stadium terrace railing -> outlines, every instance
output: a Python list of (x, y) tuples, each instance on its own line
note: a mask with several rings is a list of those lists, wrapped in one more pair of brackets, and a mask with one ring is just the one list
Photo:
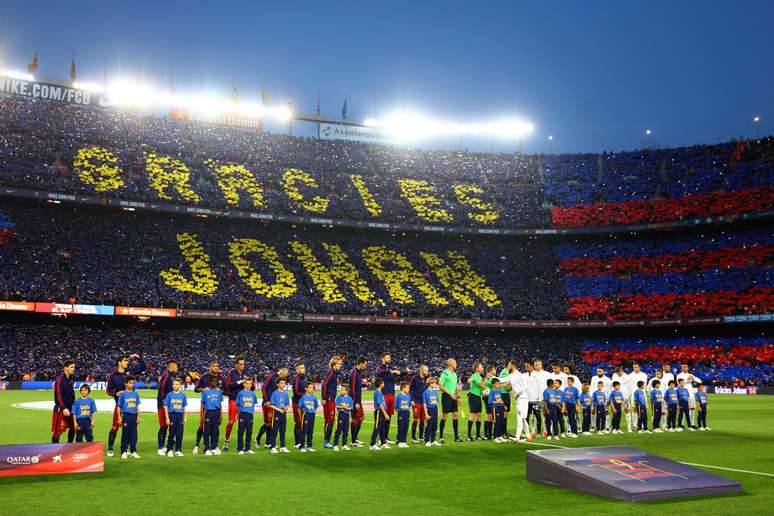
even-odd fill
[(266, 311), (250, 312), (177, 308), (136, 307), (17, 301), (0, 301), (0, 312), (23, 312), (59, 315), (64, 314), (75, 315), (126, 316), (140, 317), (237, 320), (272, 322), (281, 322), (415, 326), (494, 328), (583, 328), (689, 326), (746, 323), (757, 323), (774, 322), (774, 314), (693, 317), (685, 318), (622, 320), (503, 320), (413, 317), (391, 317), (347, 315), (304, 314), (288, 312)]
[(317, 226), (331, 226), (388, 231), (402, 231), (454, 234), (530, 236), (539, 235), (595, 234), (621, 233), (671, 229), (734, 222), (740, 220), (759, 220), (774, 216), (774, 210), (727, 215), (691, 218), (670, 222), (571, 228), (480, 228), (457, 226), (385, 223), (315, 217), (306, 217), (252, 212), (243, 210), (203, 208), (167, 203), (122, 200), (113, 198), (23, 189), (0, 187), (0, 196), (15, 198), (44, 200), (50, 202), (61, 202), (94, 206), (106, 206), (123, 209), (182, 214), (197, 216), (208, 216)]

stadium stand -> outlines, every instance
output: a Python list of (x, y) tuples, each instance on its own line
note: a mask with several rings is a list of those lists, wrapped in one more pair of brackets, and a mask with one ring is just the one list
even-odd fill
[(0, 99), (0, 185), (10, 187), (219, 208), (239, 208), (263, 213), (310, 216), (361, 221), (508, 228), (571, 228), (671, 221), (716, 215), (735, 215), (771, 210), (774, 205), (774, 178), (771, 139), (671, 149), (580, 155), (536, 156), (420, 150), (337, 141), (324, 141), (211, 126), (115, 111), (107, 111), (11, 97)]
[(774, 340), (766, 337), (710, 338), (681, 337), (677, 338), (606, 339), (585, 340), (581, 345), (583, 358), (589, 375), (600, 366), (609, 371), (620, 365), (628, 365), (635, 361), (640, 363), (644, 372), (650, 377), (655, 376), (655, 370), (665, 363), (672, 365), (685, 363), (690, 364), (693, 373), (704, 380), (716, 384), (770, 384), (774, 379)]
[(16, 234), (0, 252), (0, 295), (3, 299), (136, 306), (188, 307), (239, 310), (271, 309), (310, 313), (426, 316), (496, 319), (654, 319), (715, 315), (774, 313), (774, 236), (767, 226), (674, 233), (648, 233), (610, 238), (492, 238), (453, 236), (430, 239), (420, 236), (298, 227), (285, 229), (256, 223), (215, 221), (153, 214), (117, 214), (102, 211), (14, 204), (5, 208), (6, 220), (15, 222)]

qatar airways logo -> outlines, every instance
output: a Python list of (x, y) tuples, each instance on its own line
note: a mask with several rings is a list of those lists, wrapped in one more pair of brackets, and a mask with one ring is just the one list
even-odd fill
[(40, 455), (35, 455), (33, 456), (10, 456), (6, 458), (6, 463), (13, 465), (26, 465), (37, 464), (40, 459)]

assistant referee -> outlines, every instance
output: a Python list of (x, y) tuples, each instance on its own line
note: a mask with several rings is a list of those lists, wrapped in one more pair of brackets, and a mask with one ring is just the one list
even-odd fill
[(458, 377), (456, 371), (457, 363), (454, 358), (447, 359), (447, 369), (442, 372), (439, 381), (439, 387), (442, 392), (442, 417), (439, 429), (440, 437), (440, 441), (443, 442), (445, 425), (448, 414), (452, 414), (455, 442), (461, 442), (462, 440), (459, 436), (458, 420), (459, 416)]

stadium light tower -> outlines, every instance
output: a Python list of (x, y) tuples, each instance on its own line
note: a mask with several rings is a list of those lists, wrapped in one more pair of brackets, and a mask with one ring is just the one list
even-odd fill
[(760, 116), (756, 115), (755, 117), (754, 115), (753, 121), (755, 125), (756, 129), (756, 140), (760, 139), (759, 132), (760, 120), (761, 120)]
[(651, 134), (652, 136), (652, 132), (649, 128), (645, 130), (646, 140), (648, 148), (652, 147), (652, 139)]
[(549, 153), (552, 154), (553, 154), (553, 139), (554, 139), (553, 135), (549, 135), (548, 137), (549, 143)]

